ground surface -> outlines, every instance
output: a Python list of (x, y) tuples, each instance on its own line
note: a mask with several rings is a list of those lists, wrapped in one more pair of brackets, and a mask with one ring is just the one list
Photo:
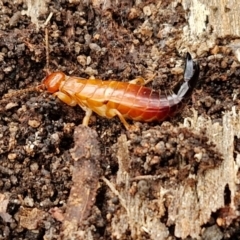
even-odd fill
[[(0, 239), (67, 239), (71, 235), (72, 239), (124, 239), (150, 239), (148, 231), (133, 234), (128, 228), (115, 230), (113, 221), (121, 214), (123, 202), (109, 188), (115, 180), (119, 167), (118, 159), (123, 157), (121, 151), (128, 151), (130, 159), (122, 168), (133, 178), (129, 193), (130, 197), (140, 192), (140, 199), (159, 199), (156, 188), (159, 183), (166, 189), (185, 181), (189, 174), (200, 174), (207, 169), (217, 167), (222, 160), (221, 155), (202, 133), (196, 133), (186, 128), (178, 127), (185, 117), (192, 117), (192, 107), (201, 115), (208, 117), (221, 124), (223, 112), (231, 109), (234, 104), (238, 110), (240, 102), (238, 98), (240, 83), (240, 66), (228, 45), (229, 39), (218, 39), (215, 48), (199, 56), (193, 52), (201, 67), (200, 80), (189, 102), (182, 113), (169, 121), (158, 124), (154, 123), (133, 123), (139, 128), (134, 132), (127, 132), (121, 122), (116, 118), (110, 120), (94, 115), (91, 119), (89, 129), (79, 126), (85, 113), (78, 107), (69, 107), (45, 92), (33, 92), (5, 98), (0, 102), (0, 220)], [(137, 76), (150, 77), (156, 74), (154, 81), (147, 86), (170, 93), (173, 86), (182, 79), (183, 53), (179, 53), (176, 48), (182, 31), (182, 26), (186, 24), (185, 13), (180, 4), (174, 6), (168, 1), (140, 1), (136, 4), (131, 1), (105, 1), (105, 5), (99, 5), (98, 1), (77, 3), (79, 1), (52, 1), (48, 6), (48, 10), (39, 17), (43, 24), (51, 11), (53, 15), (49, 23), (50, 71), (61, 70), (70, 75), (88, 77), (93, 75), (101, 79), (116, 79), (120, 81), (129, 81)], [(1, 1), (0, 25), (0, 97), (10, 90), (23, 89), (39, 84), (46, 74), (43, 70), (46, 66), (45, 33), (43, 28), (37, 29), (28, 16), (21, 14), (22, 9), (26, 9), (26, 5), (21, 2), (13, 4), (9, 1)], [(239, 229), (237, 216), (220, 228), (221, 236), (226, 239), (238, 235)], [(167, 221), (167, 208), (168, 204), (167, 200), (164, 204), (165, 213), (159, 213), (162, 223), (166, 224), (165, 236), (174, 238), (174, 223)], [(215, 226), (219, 213), (215, 212), (205, 226)], [(192, 156), (203, 152), (207, 154), (204, 160), (199, 162)], [(158, 176), (158, 183), (153, 182), (140, 176)], [(73, 196), (80, 201), (80, 206), (75, 205)], [(239, 142), (236, 137), (236, 151), (239, 151)], [(124, 183), (118, 183), (118, 190), (124, 187)], [(151, 239), (157, 239), (157, 235), (151, 234)], [(229, 197), (226, 189), (226, 205)], [(153, 213), (156, 206), (151, 205)], [(194, 183), (188, 182), (189, 186)]]

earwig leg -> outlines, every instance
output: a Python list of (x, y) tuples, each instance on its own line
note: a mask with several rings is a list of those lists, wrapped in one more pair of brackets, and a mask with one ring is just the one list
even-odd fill
[(92, 114), (92, 110), (90, 108), (86, 108), (84, 109), (86, 113), (85, 114), (84, 118), (83, 119), (82, 125), (87, 126), (88, 126), (89, 120)]
[(70, 106), (75, 106), (76, 104), (76, 103), (72, 98), (65, 94), (61, 92), (57, 92), (52, 95), (55, 96), (59, 98), (59, 99), (65, 103)]
[(138, 77), (130, 81), (129, 82), (129, 83), (134, 84), (142, 85), (143, 86), (147, 84), (153, 80), (156, 74), (154, 74), (151, 78), (147, 79), (147, 80), (142, 77)]
[(130, 81), (128, 82), (132, 84), (145, 85), (145, 79), (141, 77), (138, 77)]
[(115, 109), (111, 109), (109, 112), (111, 116), (113, 116), (117, 115), (127, 130), (131, 129), (130, 128), (130, 126), (127, 122), (123, 116), (119, 111)]

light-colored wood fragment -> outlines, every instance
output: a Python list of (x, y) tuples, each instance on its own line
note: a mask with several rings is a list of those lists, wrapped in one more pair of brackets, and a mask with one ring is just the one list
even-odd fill
[(207, 171), (204, 175), (196, 176), (197, 183), (195, 191), (191, 189), (186, 189), (181, 186), (175, 191), (174, 196), (175, 201), (172, 202), (171, 206), (171, 210), (169, 213), (169, 220), (174, 221), (176, 225), (175, 230), (175, 235), (178, 237), (184, 238), (189, 235), (193, 237), (199, 237), (201, 230), (201, 225), (207, 223), (210, 218), (211, 214), (224, 206), (224, 188), (228, 185), (231, 192), (231, 200), (230, 207), (235, 210), (236, 215), (238, 215), (237, 206), (235, 204), (234, 199), (236, 196), (236, 185), (240, 181), (236, 179), (239, 166), (236, 163), (239, 158), (239, 153), (236, 160), (233, 156), (234, 148), (234, 136), (240, 137), (240, 114), (235, 112), (234, 108), (232, 112), (227, 112), (223, 117), (223, 126), (221, 126), (217, 123), (212, 123), (211, 119), (205, 119), (202, 117), (197, 117), (196, 111), (194, 114), (194, 118), (186, 120), (184, 125), (199, 130), (199, 131), (205, 127), (209, 140), (215, 142), (218, 151), (222, 153), (224, 159), (220, 167)]
[(215, 35), (219, 37), (224, 37), (230, 35), (236, 36), (240, 36), (240, 14), (239, 16), (240, 8), (239, 1), (237, 0), (183, 0), (182, 3), (184, 10), (189, 10), (189, 23), (190, 31), (192, 35), (198, 37), (203, 34), (210, 34), (209, 30)]
[[(118, 195), (120, 195), (120, 202), (124, 202), (124, 208), (119, 211), (118, 214), (115, 214), (112, 220), (112, 235), (117, 239), (123, 239), (128, 229), (131, 231), (131, 237), (134, 239), (141, 239), (139, 238), (145, 231), (152, 239), (165, 240), (169, 233), (168, 229), (159, 219), (165, 212), (164, 201), (161, 194), (158, 201), (154, 200), (147, 200), (143, 198), (138, 192), (134, 195), (130, 194), (131, 183), (131, 179), (129, 173), (125, 171), (127, 162), (130, 160), (128, 154), (128, 146), (127, 142), (126, 135), (121, 135), (118, 140), (118, 147), (119, 145), (118, 153), (119, 169), (116, 180), (116, 185), (120, 185), (124, 184), (125, 187), (119, 191)], [(158, 211), (154, 211), (150, 208), (154, 205), (158, 205)]]
[(48, 0), (43, 0), (45, 1), (39, 0), (26, 0), (27, 10), (22, 10), (21, 14), (23, 15), (27, 15), (27, 16), (31, 17), (31, 21), (36, 25), (37, 30), (39, 29), (40, 25), (39, 16), (43, 14), (47, 13), (48, 9), (46, 5), (46, 2), (47, 4)]
[[(238, 0), (209, 0), (183, 0), (182, 3), (183, 9), (185, 10), (187, 23), (183, 28), (183, 32), (182, 36), (177, 43), (177, 49), (184, 52), (188, 51), (192, 53), (196, 53), (197, 57), (207, 56), (210, 50), (215, 48), (217, 43), (217, 39), (227, 37), (231, 37), (235, 39), (240, 37), (240, 6)], [(233, 50), (239, 60), (238, 52), (240, 47), (234, 43), (232, 47), (232, 41), (229, 41), (229, 45)], [(176, 4), (179, 1), (175, 1)], [(196, 56), (193, 54), (194, 58)], [(211, 53), (214, 54), (214, 51)]]
[[(139, 239), (143, 232), (149, 233), (150, 239), (165, 239), (168, 235), (168, 226), (175, 225), (175, 236), (183, 239), (190, 235), (193, 238), (200, 239), (204, 230), (202, 226), (209, 221), (213, 213), (225, 207), (224, 196), (224, 192), (227, 185), (231, 193), (231, 202), (229, 206), (234, 213), (233, 215), (237, 217), (239, 215), (236, 204), (234, 200), (236, 196), (236, 184), (238, 184), (237, 175), (240, 156), (238, 154), (235, 160), (233, 155), (234, 149), (234, 136), (240, 137), (240, 114), (235, 112), (234, 107), (232, 111), (224, 114), (222, 121), (222, 126), (218, 123), (212, 123), (212, 121), (203, 117), (198, 117), (195, 111), (193, 118), (186, 118), (182, 127), (186, 127), (201, 132), (202, 129), (206, 129), (206, 134), (211, 142), (215, 142), (217, 151), (222, 154), (223, 160), (220, 166), (210, 169), (196, 175), (189, 175), (188, 178), (194, 180), (195, 186), (190, 185), (183, 181), (176, 186), (165, 189), (159, 184), (159, 198), (154, 200), (158, 207), (157, 211), (152, 211), (150, 206), (154, 203), (147, 198), (144, 198), (137, 192), (131, 195), (130, 191), (132, 184), (128, 171), (126, 171), (126, 161), (130, 159), (128, 152), (128, 143), (125, 135), (121, 136), (118, 141), (118, 153), (119, 169), (116, 180), (114, 194), (117, 194), (123, 207), (112, 219), (112, 235), (120, 240), (126, 233), (127, 229), (131, 231), (131, 236), (135, 239)], [(159, 220), (164, 214), (167, 211), (168, 220), (166, 225)], [(170, 203), (166, 209), (164, 204), (167, 198)], [(123, 186), (124, 183), (124, 188), (120, 188), (116, 186)], [(115, 186), (112, 182), (111, 189)], [(171, 197), (169, 199), (169, 193), (171, 193)]]

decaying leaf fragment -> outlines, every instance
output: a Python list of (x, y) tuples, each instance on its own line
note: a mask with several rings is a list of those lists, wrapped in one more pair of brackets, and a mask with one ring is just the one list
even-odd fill
[(43, 220), (47, 215), (45, 212), (39, 209), (35, 208), (28, 208), (22, 207), (20, 210), (19, 215), (20, 223), (21, 227), (31, 230), (37, 229), (39, 225), (40, 224), (41, 224)]
[(69, 198), (67, 204), (63, 222), (63, 233), (64, 237), (74, 236), (79, 235), (78, 227), (81, 227), (89, 215), (92, 207), (95, 201), (96, 194), (98, 187), (98, 183), (100, 174), (100, 170), (99, 161), (100, 153), (99, 144), (97, 138), (97, 133), (90, 128), (81, 125), (76, 128), (74, 134), (74, 139), (75, 143), (74, 148), (69, 151), (74, 161), (74, 167), (72, 175), (73, 185), (71, 189)]
[(9, 201), (8, 195), (7, 197), (5, 194), (0, 194), (0, 217), (4, 220), (2, 221), (8, 222), (12, 222), (12, 218), (11, 215), (6, 212), (7, 210), (7, 208)]

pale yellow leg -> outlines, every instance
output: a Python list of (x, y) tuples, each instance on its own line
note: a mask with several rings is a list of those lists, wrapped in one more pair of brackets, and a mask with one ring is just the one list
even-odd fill
[(129, 83), (134, 84), (142, 85), (143, 86), (147, 84), (153, 80), (155, 76), (154, 74), (151, 78), (147, 79), (147, 80), (142, 77), (138, 77), (130, 81), (129, 82)]
[(89, 121), (92, 114), (92, 110), (89, 108), (84, 109), (85, 111), (85, 117), (83, 119), (82, 125), (87, 126), (88, 126)]
[(59, 98), (59, 99), (65, 103), (70, 106), (75, 106), (77, 104), (76, 101), (75, 101), (69, 96), (64, 93), (60, 92), (57, 92), (52, 95), (55, 96)]
[(138, 77), (130, 81), (128, 82), (132, 84), (145, 85), (145, 79), (141, 77)]
[(112, 117), (117, 115), (118, 116), (120, 120), (128, 131), (130, 128), (130, 126), (127, 122), (123, 116), (119, 111), (115, 109), (112, 109), (108, 111), (107, 115), (112, 116)]

